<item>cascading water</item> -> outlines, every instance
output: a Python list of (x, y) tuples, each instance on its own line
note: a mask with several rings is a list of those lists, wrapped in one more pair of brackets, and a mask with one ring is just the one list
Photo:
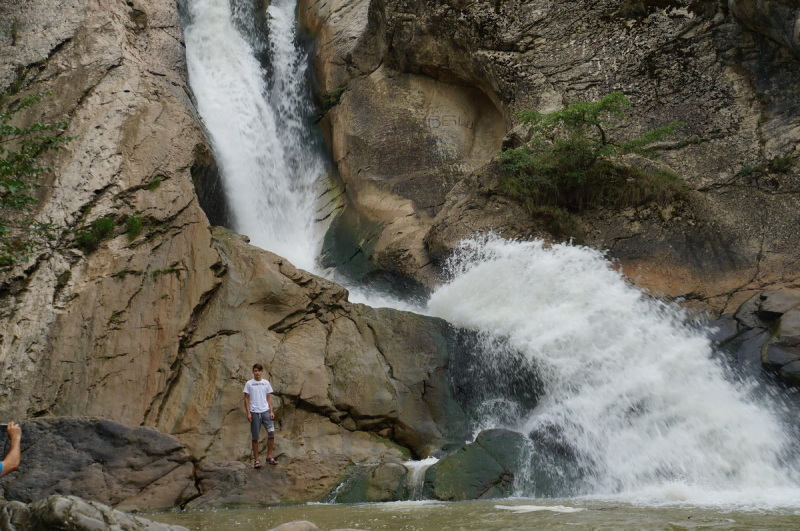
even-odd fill
[[(626, 283), (599, 253), (581, 247), (512, 242), (493, 238), (465, 243), (451, 262), (452, 281), (436, 290), (429, 303), (429, 312), (476, 333), (490, 362), (500, 367), (517, 364), (515, 356), (523, 356), (538, 372), (536, 408), (489, 401), (481, 427), (500, 426), (550, 438), (569, 447), (581, 474), (580, 494), (623, 497), (653, 503), (683, 499), (696, 503), (731, 503), (760, 506), (800, 506), (800, 467), (792, 450), (797, 441), (772, 410), (759, 402), (745, 385), (734, 383), (712, 356), (710, 345), (701, 333), (686, 326), (677, 310), (647, 298)], [(231, 0), (186, 0), (189, 19), (185, 32), (189, 77), (199, 112), (208, 131), (239, 232), (247, 234), (256, 245), (286, 257), (300, 267), (315, 271), (322, 227), (315, 227), (315, 185), (326, 170), (318, 140), (309, 124), (312, 108), (305, 84), (305, 57), (295, 41), (295, 7), (292, 0), (274, 0), (267, 11), (267, 41), (261, 31), (245, 31), (254, 15), (248, 1)], [(255, 54), (268, 56), (269, 77)], [(397, 307), (397, 302), (386, 298), (381, 303)]]
[[(231, 203), (236, 231), (249, 236), (253, 244), (285, 257), (300, 267), (314, 271), (321, 240), (321, 228), (314, 225), (315, 187), (325, 170), (318, 140), (309, 126), (313, 112), (306, 86), (305, 57), (295, 42), (295, 4), (293, 0), (274, 0), (268, 8), (268, 43), (255, 31), (250, 32), (251, 45), (234, 24), (235, 17), (253, 17), (252, 11), (235, 4), (232, 12), (230, 0), (187, 0), (188, 22), (185, 33), (188, 72), (198, 111), (209, 133), (227, 197)], [(254, 55), (254, 48), (267, 50), (271, 67), (270, 84), (264, 69)], [(243, 19), (239, 25), (246, 26), (253, 23)]]
[(773, 409), (753, 396), (752, 387), (733, 381), (712, 355), (710, 343), (701, 332), (686, 326), (678, 310), (648, 298), (624, 281), (599, 252), (579, 246), (513, 242), (492, 238), (464, 242), (449, 264), (453, 280), (437, 289), (429, 301), (430, 312), (458, 326), (477, 331), (491, 357), (504, 355), (496, 349), (501, 344), (523, 355), (537, 367), (543, 394), (537, 406), (516, 417), (508, 427), (526, 434), (548, 434), (571, 449), (582, 474), (579, 494), (617, 496), (653, 503), (684, 500), (695, 502), (800, 506), (800, 468), (796, 451), (798, 436), (789, 432)]

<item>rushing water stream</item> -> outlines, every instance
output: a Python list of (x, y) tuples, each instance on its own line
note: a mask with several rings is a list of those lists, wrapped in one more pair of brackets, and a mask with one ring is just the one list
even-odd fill
[[(452, 504), (387, 504), (378, 510), (317, 505), (238, 513), (224, 511), (184, 515), (184, 525), (200, 529), (231, 528), (260, 529), (288, 520), (306, 517), (325, 527), (343, 526), (382, 529), (529, 529), (532, 522), (544, 529), (676, 528), (740, 529), (758, 520), (759, 528), (788, 529), (786, 522), (800, 510), (800, 472), (797, 434), (789, 429), (778, 401), (756, 397), (752, 386), (737, 381), (717, 362), (705, 334), (687, 325), (679, 310), (644, 296), (624, 281), (599, 252), (576, 246), (513, 242), (491, 237), (465, 243), (450, 262), (451, 280), (433, 293), (427, 312), (478, 334), (487, 365), (514, 350), (537, 367), (543, 396), (533, 410), (520, 409), (514, 404), (501, 405), (510, 415), (487, 414), (479, 423), (483, 427), (505, 427), (527, 434), (548, 434), (573, 452), (582, 482), (573, 488), (574, 497), (539, 511), (532, 502)], [(323, 227), (315, 224), (317, 188), (327, 168), (311, 118), (313, 112), (306, 80), (307, 57), (296, 41), (294, 0), (274, 0), (268, 9), (268, 40), (257, 31), (241, 31), (252, 23), (246, 0), (187, 0), (188, 25), (185, 29), (189, 78), (199, 113), (210, 136), (238, 231), (249, 236), (254, 244), (286, 257), (300, 267), (319, 273), (317, 260)], [(741, 510), (772, 511), (768, 521), (743, 514)], [(521, 496), (536, 496), (535, 488), (523, 482), (517, 486)], [(268, 72), (255, 57), (266, 53)], [(578, 511), (552, 509), (557, 505), (577, 506)], [(683, 504), (707, 507), (699, 511), (679, 508)], [(509, 505), (534, 505), (526, 509), (509, 509)], [(259, 526), (231, 524), (244, 519)]]

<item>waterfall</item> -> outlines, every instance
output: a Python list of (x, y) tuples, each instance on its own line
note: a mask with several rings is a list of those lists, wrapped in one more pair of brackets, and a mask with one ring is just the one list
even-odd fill
[[(293, 0), (274, 0), (268, 8), (268, 41), (257, 31), (246, 32), (251, 42), (236, 28), (252, 26), (252, 9), (243, 8), (247, 1), (238, 0), (232, 12), (230, 0), (188, 0), (187, 10), (189, 19), (185, 32), (188, 73), (198, 112), (208, 132), (220, 170), (226, 195), (231, 205), (236, 231), (249, 236), (253, 244), (285, 257), (299, 267), (314, 270), (321, 242), (322, 227), (314, 227), (315, 187), (326, 169), (317, 137), (309, 126), (313, 111), (306, 85), (306, 56), (295, 42), (295, 4)], [(255, 51), (266, 50), (271, 70), (269, 76), (255, 56)]]
[[(578, 246), (513, 242), (492, 237), (464, 242), (449, 264), (452, 279), (434, 292), (425, 311), (478, 334), (486, 363), (508, 370), (520, 355), (536, 369), (540, 396), (533, 408), (502, 401), (487, 402), (481, 427), (507, 427), (528, 435), (545, 434), (569, 448), (582, 474), (579, 494), (621, 498), (648, 503), (685, 500), (695, 503), (729, 503), (800, 507), (800, 477), (796, 435), (785, 427), (775, 406), (763, 403), (745, 383), (737, 382), (714, 357), (710, 344), (702, 333), (686, 325), (679, 310), (647, 297), (628, 284), (600, 253)], [(305, 81), (306, 57), (295, 41), (295, 6), (292, 0), (273, 0), (266, 15), (267, 31), (242, 31), (254, 14), (241, 0), (214, 0), (186, 0), (189, 20), (185, 32), (189, 78), (197, 108), (210, 137), (238, 231), (249, 236), (254, 244), (284, 256), (300, 267), (315, 271), (323, 228), (314, 225), (315, 186), (327, 171), (319, 142), (310, 124), (312, 109)], [(411, 465), (409, 485), (417, 485), (414, 474), (425, 469)], [(269, 73), (255, 57), (268, 57)], [(380, 303), (398, 307), (398, 302), (385, 297)]]
[(541, 241), (522, 243), (490, 237), (464, 242), (449, 263), (452, 280), (435, 291), (429, 302), (430, 313), (461, 327), (477, 331), (484, 344), (488, 364), (497, 363), (497, 346), (506, 345), (536, 366), (543, 393), (534, 409), (521, 410), (508, 427), (526, 434), (554, 434), (558, 442), (569, 446), (583, 472), (581, 494), (615, 496), (651, 502), (682, 500), (800, 506), (800, 472), (797, 434), (789, 433), (776, 410), (779, 405), (763, 403), (754, 395), (752, 387), (733, 379), (713, 356), (711, 345), (702, 332), (687, 326), (679, 310), (646, 296), (626, 282), (599, 251), (567, 244), (547, 246)]

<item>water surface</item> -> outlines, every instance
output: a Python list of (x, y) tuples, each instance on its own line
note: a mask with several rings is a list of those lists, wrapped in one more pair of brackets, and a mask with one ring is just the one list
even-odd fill
[(508, 531), (533, 529), (583, 531), (631, 529), (644, 530), (797, 530), (800, 525), (800, 510), (750, 511), (675, 506), (649, 507), (611, 503), (604, 501), (567, 499), (561, 500), (514, 499), (508, 500), (457, 502), (402, 502), (373, 504), (337, 505), (317, 504), (241, 509), (222, 509), (154, 514), (147, 517), (166, 523), (182, 525), (197, 531), (227, 530), (246, 531), (265, 531), (288, 521), (307, 520), (326, 530), (341, 528), (390, 531)]

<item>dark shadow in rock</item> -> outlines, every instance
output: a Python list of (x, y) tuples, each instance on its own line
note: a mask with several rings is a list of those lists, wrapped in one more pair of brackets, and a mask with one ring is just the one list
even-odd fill
[(211, 225), (224, 227), (234, 231), (233, 215), (232, 211), (225, 193), (218, 167), (212, 153), (204, 145), (195, 149), (194, 163), (191, 168), (191, 175), (200, 206), (206, 215)]

